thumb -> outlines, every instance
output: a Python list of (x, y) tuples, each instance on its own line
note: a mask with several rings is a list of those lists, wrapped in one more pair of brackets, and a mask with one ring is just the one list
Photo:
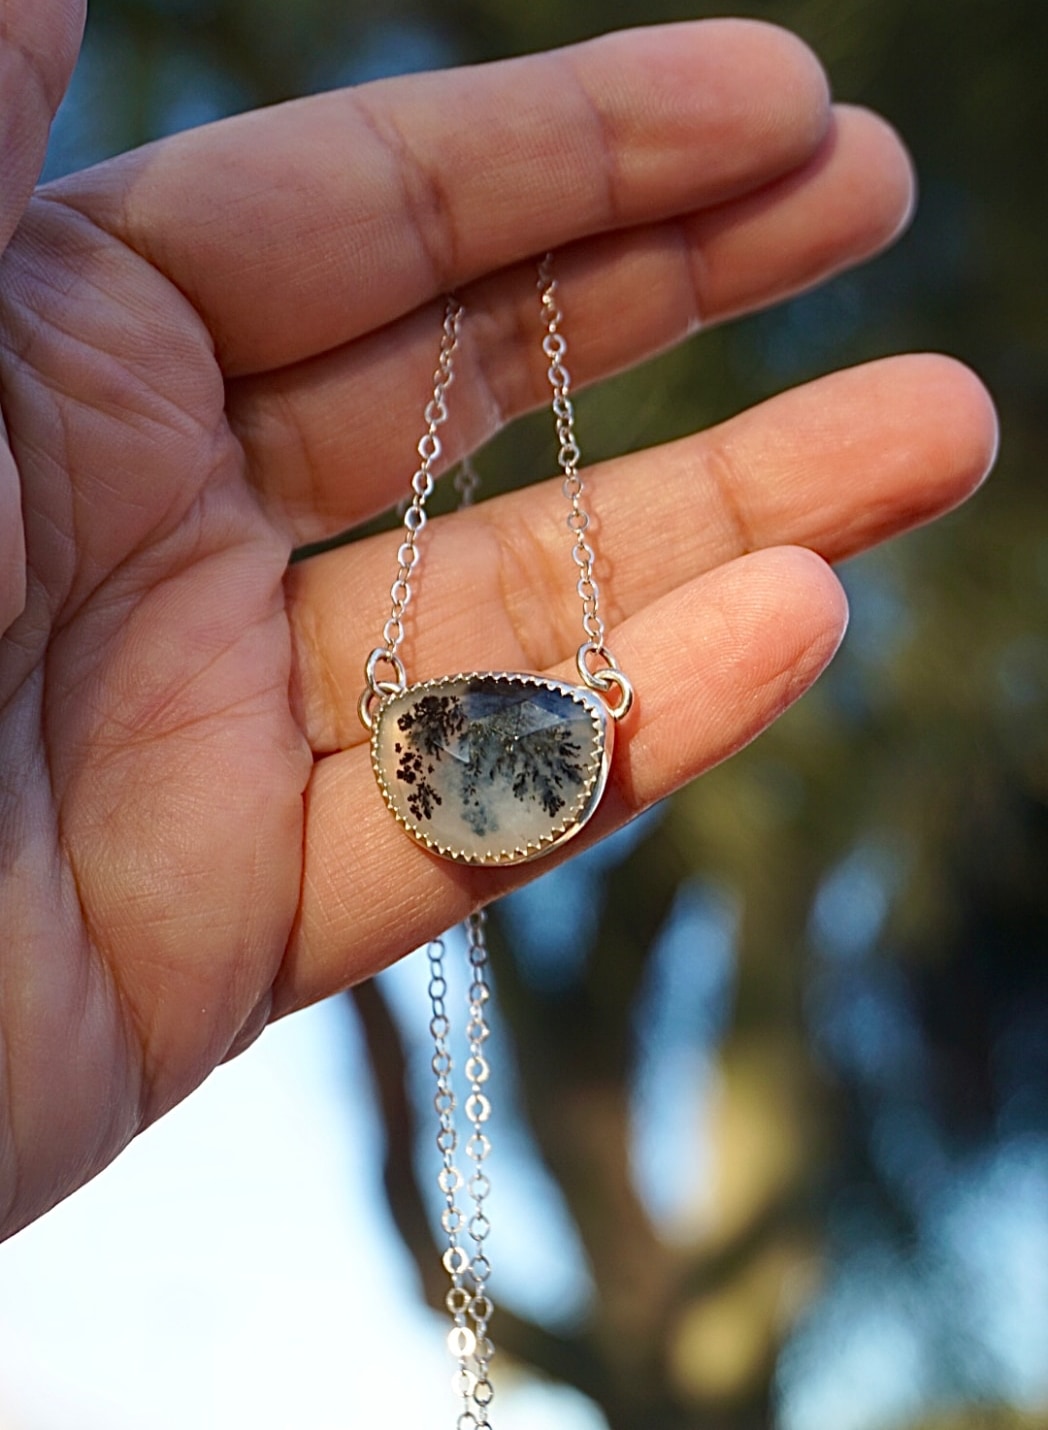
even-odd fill
[(0, 249), (6, 247), (39, 176), (44, 157), (51, 121), (67, 86), (77, 53), (83, 28), (86, 0), (0, 0)]
[[(77, 54), (84, 21), (85, 0), (0, 0), (0, 252), (5, 249), (36, 184), (45, 154), (51, 122), (67, 85)], [(26, 587), (25, 553), (19, 478), (0, 419), (0, 635), (23, 609)]]

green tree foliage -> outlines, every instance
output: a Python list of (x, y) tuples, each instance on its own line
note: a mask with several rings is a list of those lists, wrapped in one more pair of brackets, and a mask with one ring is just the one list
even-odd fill
[[(1037, 0), (988, 5), (968, 0), (745, 0), (735, 10), (793, 26), (821, 52), (840, 96), (885, 111), (911, 143), (923, 184), (922, 208), (911, 232), (893, 254), (777, 311), (713, 333), (582, 398), (579, 419), (589, 458), (671, 437), (832, 367), (911, 347), (947, 349), (974, 364), (998, 395), (1006, 439), (993, 486), (963, 513), (845, 571), (856, 612), (850, 642), (824, 685), (754, 747), (680, 796), (620, 863), (606, 857), (545, 900), (562, 922), (581, 899), (593, 913), (555, 978), (530, 960), (511, 907), (496, 925), (497, 983), (523, 1111), (538, 1157), (559, 1188), (593, 1280), (591, 1308), (571, 1326), (500, 1310), (502, 1352), (591, 1396), (614, 1430), (757, 1430), (780, 1414), (789, 1426), (827, 1363), (847, 1367), (848, 1328), (881, 1299), (905, 1345), (901, 1423), (937, 1430), (1048, 1425), (1048, 1406), (1007, 1357), (1008, 1310), (965, 1258), (963, 1207), (987, 1237), (1016, 1209), (1015, 1188), (1048, 1166), (1048, 486), (1044, 158), (1048, 143), (1042, 69), (1048, 49), (1048, 8)], [(93, 0), (87, 59), (52, 162), (77, 162), (204, 117), (394, 70), (542, 48), (621, 26), (721, 10), (675, 0), (390, 1), (383, 8), (326, 0)], [(636, 1079), (647, 1045), (662, 1035), (649, 1021), (655, 951), (679, 915), (683, 889), (730, 910), (730, 1000), (709, 1047), (714, 1072), (704, 1129), (712, 1169), (673, 1236), (645, 1201), (634, 1174)], [(356, 993), (389, 1136), (387, 1182), (392, 1212), (434, 1305), (444, 1294), (411, 1149), (421, 1120), (408, 1092), (405, 1040), (378, 984)], [(536, 421), (480, 458), (489, 490), (544, 475), (550, 464), (547, 427)], [(710, 955), (699, 929), (692, 956), (696, 978)], [(1048, 1361), (1048, 1307), (1041, 1305), (1042, 1365)]]

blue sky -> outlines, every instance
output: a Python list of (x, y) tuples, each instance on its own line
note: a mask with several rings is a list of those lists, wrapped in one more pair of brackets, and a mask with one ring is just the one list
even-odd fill
[[(386, 1216), (369, 1078), (348, 1004), (339, 999), (279, 1023), (134, 1145), (96, 1181), (0, 1249), (0, 1430), (349, 1430), (385, 1422), (421, 1430), (452, 1430), (457, 1412), (442, 1321), (421, 1306), (410, 1264)], [(1048, 1402), (1048, 1143), (1026, 1136), (1013, 1139), (948, 1172), (928, 1214), (926, 1250), (908, 1260), (871, 1238), (838, 1267), (784, 1354), (779, 1380), (782, 1430), (880, 1430), (914, 1423), (928, 1404), (954, 1402), (959, 1389), (936, 1378), (943, 1343), (965, 1348), (974, 1398), (1008, 1397), (1033, 1409)], [(678, 1013), (687, 1004), (686, 1028), (651, 1041), (637, 1085), (638, 1185), (655, 1220), (671, 1228), (687, 1207), (664, 1188), (688, 1192), (692, 1207), (711, 1171), (703, 1131), (705, 1102), (716, 1093), (715, 1043), (730, 978), (731, 909), (684, 890), (657, 952), (664, 1002)], [(571, 1229), (513, 1117), (513, 1081), (496, 1065), (492, 1210), (494, 1292), (540, 1318), (582, 1311), (590, 1288)], [(603, 1417), (576, 1393), (530, 1381), (497, 1362), (497, 1430), (607, 1430)], [(417, 1033), (417, 1075), (426, 1076), (426, 964), (417, 953), (383, 977), (399, 1018)], [(524, 931), (557, 891), (550, 885), (515, 901)], [(705, 985), (685, 996), (698, 942), (707, 951)], [(449, 943), (449, 968), (461, 970), (460, 947)], [(668, 1021), (653, 1003), (647, 1010), (655, 1027)], [(572, 868), (593, 871), (591, 855)]]
[[(419, 1430), (451, 1430), (456, 1412), (442, 1322), (418, 1304), (412, 1272), (388, 1227), (378, 1174), (377, 1140), (354, 1030), (341, 1005), (332, 1002), (271, 1028), (247, 1055), (217, 1071), (202, 1090), (143, 1136), (95, 1182), (0, 1249), (0, 1426), (5, 1430), (237, 1430), (340, 1430), (389, 1422)], [(570, 1393), (502, 1383), (499, 1429), (601, 1430), (604, 1420)]]

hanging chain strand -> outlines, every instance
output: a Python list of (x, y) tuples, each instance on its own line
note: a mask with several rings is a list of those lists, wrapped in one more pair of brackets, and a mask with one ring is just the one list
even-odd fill
[(485, 1208), (491, 1184), (484, 1166), (491, 1147), (485, 1128), (491, 1114), (490, 1099), (485, 1089), (491, 1073), (484, 1047), (490, 1035), (487, 1007), (491, 994), (488, 972), (488, 953), (485, 930), (486, 914), (477, 910), (466, 922), (468, 957), (471, 976), (469, 991), (469, 1017), (466, 1029), (469, 1049), (465, 1072), (471, 1087), (464, 1109), (472, 1129), (465, 1148), (472, 1167), (468, 1188), (472, 1204), (472, 1213), (468, 1226), (472, 1249), (469, 1271), (472, 1295), (469, 1311), (475, 1337), (475, 1364), (476, 1380), (473, 1390), (477, 1430), (491, 1430), (487, 1412), (494, 1395), (490, 1374), (490, 1364), (494, 1351), (488, 1327), (494, 1309), (486, 1288), (492, 1270), (485, 1246), (491, 1227)]
[[(594, 572), (595, 555), (587, 536), (591, 518), (583, 503), (584, 483), (579, 471), (581, 452), (577, 440), (570, 374), (565, 364), (567, 344), (561, 329), (564, 317), (557, 294), (558, 283), (552, 272), (553, 254), (548, 252), (538, 265), (538, 285), (546, 330), (541, 346), (548, 361), (547, 377), (552, 393), (552, 407), (559, 446), (558, 463), (563, 475), (562, 489), (571, 507), (566, 523), (573, 537), (572, 556), (579, 573), (576, 588), (583, 606), (582, 623), (586, 638), (576, 654), (576, 666), (583, 683), (613, 700), (608, 702), (611, 715), (618, 720), (626, 715), (633, 704), (633, 688), (605, 644), (606, 628), (600, 612), (600, 592)], [(592, 670), (590, 662), (595, 659), (603, 662), (603, 667)]]
[(574, 538), (572, 555), (579, 572), (577, 588), (583, 607), (583, 627), (588, 640), (598, 652), (604, 652), (605, 626), (599, 611), (599, 590), (593, 571), (595, 556), (586, 535), (591, 520), (582, 502), (584, 484), (578, 470), (582, 455), (576, 437), (574, 405), (571, 396), (571, 378), (564, 361), (567, 351), (566, 340), (560, 330), (564, 317), (557, 294), (558, 284), (552, 272), (552, 254), (547, 254), (539, 266), (538, 284), (546, 329), (541, 346), (548, 360), (547, 378), (553, 393), (552, 406), (559, 445), (558, 462), (563, 474), (563, 491), (572, 508), (565, 522)]
[[(451, 1086), (452, 1064), (448, 1041), (450, 1028), (444, 1000), (447, 990), (443, 964), (444, 944), (439, 939), (430, 945), (430, 997), (432, 1012), (430, 1028), (435, 1047), (432, 1067), (437, 1078), (438, 1145), (444, 1159), (438, 1181), (445, 1198), (445, 1212), (452, 1230), (442, 1221), (449, 1239), (443, 1262), (452, 1282), (445, 1302), (454, 1322), (448, 1346), (460, 1362), (452, 1384), (464, 1403), (455, 1430), (492, 1430), (487, 1411), (495, 1395), (489, 1369), (495, 1350), (488, 1330), (494, 1308), (488, 1292), (491, 1265), (486, 1246), (491, 1227), (485, 1207), (491, 1184), (485, 1166), (491, 1143), (485, 1129), (491, 1115), (491, 1102), (486, 1087), (491, 1073), (485, 1046), (491, 1034), (486, 1008), (491, 998), (484, 910), (472, 913), (464, 924), (470, 976), (466, 1032), (468, 1054), (464, 1069), (470, 1087), (464, 1110), (471, 1129), (464, 1148), (472, 1169), (467, 1188), (472, 1207), (467, 1226), (472, 1251), (468, 1254), (458, 1239), (464, 1222), (454, 1198), (464, 1183), (455, 1163), (457, 1136), (454, 1119), (455, 1101)], [(461, 509), (472, 504), (479, 484), (478, 474), (467, 456), (453, 478)]]
[[(427, 521), (426, 504), (436, 485), (432, 468), (443, 450), (438, 431), (448, 418), (447, 393), (454, 379), (454, 357), (458, 344), (464, 308), (453, 294), (446, 298), (438, 362), (433, 377), (433, 390), (422, 415), (427, 428), (417, 446), (420, 463), (411, 480), (411, 497), (403, 513), (403, 538), (398, 551), (398, 570), (390, 591), (391, 611), (383, 630), (383, 643), (370, 652), (365, 667), (367, 685), (360, 701), (359, 711), (363, 723), (370, 729), (370, 709), (372, 698), (401, 692), (407, 685), (406, 673), (399, 651), (405, 635), (404, 618), (412, 596), (411, 576), (419, 557), (417, 540)], [(392, 671), (394, 679), (380, 679), (379, 670), (383, 665)]]
[(460, 1364), (453, 1381), (455, 1388), (462, 1396), (465, 1414), (469, 1409), (474, 1378), (469, 1364), (475, 1345), (475, 1335), (466, 1321), (471, 1295), (465, 1284), (470, 1258), (459, 1238), (466, 1222), (457, 1198), (464, 1182), (457, 1166), (458, 1137), (455, 1116), (456, 1101), (452, 1083), (453, 1063), (449, 1045), (450, 1023), (446, 1003), (448, 987), (444, 967), (445, 945), (440, 938), (431, 941), (427, 948), (430, 975), (428, 989), (431, 1006), (430, 1031), (434, 1047), (431, 1063), (437, 1086), (434, 1103), (438, 1124), (436, 1142), (442, 1160), (437, 1182), (445, 1201), (440, 1221), (448, 1242), (442, 1260), (451, 1282), (444, 1301), (454, 1323), (447, 1339), (449, 1349)]
[[(486, 1288), (492, 1267), (485, 1246), (491, 1227), (484, 1207), (491, 1187), (484, 1165), (491, 1148), (485, 1128), (492, 1110), (485, 1087), (491, 1074), (484, 1047), (491, 1033), (486, 1010), (490, 995), (484, 912), (476, 912), (466, 923), (469, 970), (469, 1015), (466, 1032), (469, 1051), (464, 1071), (471, 1087), (464, 1108), (471, 1130), (464, 1149), (472, 1168), (467, 1190), (473, 1207), (468, 1222), (457, 1198), (465, 1183), (458, 1166), (458, 1139), (447, 996), (444, 940), (435, 938), (428, 946), (430, 1027), (434, 1048), (431, 1064), (436, 1080), (437, 1145), (442, 1159), (437, 1181), (445, 1202), (440, 1221), (448, 1241), (442, 1259), (451, 1282), (444, 1301), (453, 1321), (447, 1347), (459, 1363), (451, 1384), (463, 1402), (455, 1430), (492, 1430), (487, 1411), (495, 1395), (489, 1372), (494, 1349), (488, 1329), (494, 1309)], [(471, 1250), (463, 1244), (462, 1231), (467, 1231)]]

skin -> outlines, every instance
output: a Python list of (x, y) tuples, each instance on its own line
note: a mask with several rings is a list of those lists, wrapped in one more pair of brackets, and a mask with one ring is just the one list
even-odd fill
[[(468, 870), (432, 859), (395, 828), (375, 790), (355, 709), (363, 662), (385, 620), (395, 545), (386, 536), (288, 568), (292, 548), (364, 521), (405, 491), (435, 356), (443, 293), (454, 287), (468, 310), (446, 441), (454, 458), (545, 397), (535, 326), (534, 254), (555, 248), (574, 380), (589, 383), (713, 322), (777, 300), (881, 249), (904, 225), (913, 199), (910, 166), (897, 137), (873, 114), (831, 105), (819, 63), (795, 38), (770, 26), (726, 20), (653, 28), (489, 67), (383, 82), (240, 117), (148, 147), (33, 193), (50, 121), (74, 59), (83, 15), (76, 0), (7, 0), (0, 15), (0, 398), (6, 430), (0, 477), (0, 1231), (11, 1234), (84, 1182), (272, 1019), (366, 977), (535, 870)], [(846, 602), (828, 564), (935, 516), (968, 496), (990, 467), (996, 440), (993, 410), (978, 380), (952, 360), (928, 355), (893, 358), (791, 391), (716, 428), (587, 472), (611, 645), (639, 692), (592, 837), (609, 830), (746, 743), (813, 683), (843, 637)], [(580, 635), (556, 480), (432, 524), (426, 531), (424, 619), (408, 627), (412, 677), (478, 667), (567, 672)]]

